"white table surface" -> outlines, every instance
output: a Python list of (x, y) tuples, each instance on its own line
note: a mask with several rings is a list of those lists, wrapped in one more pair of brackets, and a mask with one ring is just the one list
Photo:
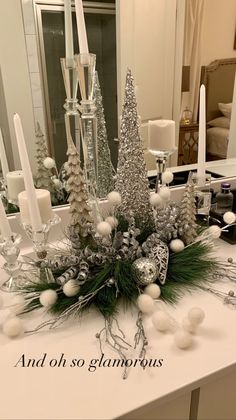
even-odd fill
[[(164, 334), (154, 330), (149, 317), (145, 317), (145, 326), (149, 341), (147, 358), (164, 358), (163, 367), (144, 369), (138, 367), (129, 369), (128, 379), (122, 380), (122, 368), (99, 368), (94, 372), (88, 372), (88, 365), (91, 359), (100, 358), (99, 347), (95, 335), (104, 325), (103, 317), (94, 311), (84, 316), (81, 321), (68, 322), (56, 330), (14, 339), (9, 339), (0, 332), (0, 396), (0, 419), (110, 419), (115, 418), (154, 401), (161, 404), (169, 401), (236, 369), (236, 311), (230, 309), (213, 296), (203, 292), (197, 292), (192, 295), (186, 295), (175, 308), (169, 307), (168, 310), (179, 322), (192, 306), (201, 306), (206, 313), (205, 321), (194, 338), (193, 348), (183, 351), (173, 345), (173, 335), (169, 333)], [(131, 342), (135, 331), (136, 311), (124, 313), (121, 309), (118, 317), (120, 326), (126, 333), (127, 340)], [(45, 367), (13, 367), (24, 353), (27, 358), (41, 358), (47, 352)], [(236, 258), (236, 247), (219, 240), (218, 254), (225, 258), (231, 257)], [(25, 328), (29, 329), (38, 325), (45, 317), (40, 317), (38, 312), (24, 317)], [(50, 360), (55, 358), (59, 359), (62, 353), (67, 360), (67, 366), (52, 368), (48, 366)], [(75, 358), (86, 360), (83, 368), (69, 367), (70, 361)], [(220, 289), (236, 291), (236, 284), (219, 284)], [(117, 355), (106, 348), (104, 357), (115, 359)], [(137, 358), (139, 353), (131, 352), (131, 357)], [(9, 300), (9, 294), (4, 294), (5, 302)], [(0, 320), (4, 319), (4, 312), (0, 312)]]

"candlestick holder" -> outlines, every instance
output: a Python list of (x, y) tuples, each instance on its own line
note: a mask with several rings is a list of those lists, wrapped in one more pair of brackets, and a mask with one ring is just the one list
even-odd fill
[(192, 176), (192, 180), (194, 185), (195, 195), (195, 199), (197, 215), (197, 219), (199, 223), (203, 226), (207, 227), (209, 224), (209, 220), (212, 196), (210, 186), (211, 188), (211, 176), (210, 174), (206, 174), (200, 177), (197, 173), (193, 173)]
[(96, 56), (93, 54), (80, 54), (75, 56), (80, 90), (81, 94), (80, 110), (81, 114), (82, 143), (84, 158), (84, 164), (90, 193), (93, 195), (96, 190), (98, 171), (98, 158), (97, 135), (97, 123), (95, 102), (93, 97), (95, 78), (95, 72)]
[(40, 278), (43, 278), (45, 282), (50, 283), (55, 282), (53, 275), (50, 269), (44, 266), (43, 262), (46, 258), (48, 253), (47, 245), (49, 233), (52, 227), (58, 224), (61, 220), (58, 215), (54, 214), (52, 218), (42, 225), (42, 230), (38, 231), (33, 230), (31, 225), (26, 223), (22, 222), (21, 223), (25, 231), (28, 238), (32, 241), (34, 250), (38, 259), (38, 264), (40, 272)]
[(159, 192), (158, 191), (162, 184), (162, 177), (163, 171), (164, 173), (166, 169), (166, 165), (170, 156), (175, 152), (176, 148), (172, 150), (163, 150), (165, 151), (155, 150), (149, 149), (149, 152), (154, 156), (156, 160), (157, 172), (156, 184), (155, 188), (155, 192)]
[(3, 268), (10, 277), (1, 285), (0, 290), (7, 292), (13, 292), (17, 290), (21, 286), (23, 281), (25, 280), (21, 273), (20, 274), (22, 264), (17, 261), (20, 251), (19, 245), (22, 239), (20, 235), (13, 232), (11, 238), (6, 238), (0, 235), (0, 253), (7, 262), (3, 265)]

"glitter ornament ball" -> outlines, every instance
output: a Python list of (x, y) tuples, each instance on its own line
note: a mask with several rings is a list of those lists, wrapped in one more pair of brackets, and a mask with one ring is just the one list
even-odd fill
[(185, 247), (183, 241), (179, 239), (174, 239), (170, 242), (169, 246), (172, 252), (176, 253), (181, 252), (184, 248)]
[(80, 286), (77, 280), (73, 279), (70, 280), (64, 284), (63, 289), (63, 293), (68, 297), (72, 297), (78, 294), (79, 290), (80, 290)]
[(170, 198), (170, 189), (167, 187), (164, 186), (160, 188), (159, 193), (160, 197), (165, 201), (168, 201)]
[(116, 205), (116, 206), (121, 204), (121, 195), (117, 192), (115, 191), (110, 192), (107, 196), (108, 202), (114, 205)]
[(186, 331), (182, 330), (178, 330), (174, 335), (174, 341), (177, 347), (181, 349), (185, 349), (189, 348), (192, 344), (193, 340), (191, 335)]
[(103, 221), (97, 224), (97, 231), (100, 235), (106, 237), (104, 236), (109, 236), (111, 234), (112, 230), (111, 226), (108, 222), (104, 221)]
[(152, 317), (152, 322), (155, 329), (159, 331), (163, 332), (167, 331), (170, 327), (170, 319), (168, 315), (168, 314), (163, 311), (156, 311)]
[(156, 264), (154, 260), (147, 258), (142, 257), (134, 261), (131, 267), (132, 273), (138, 285), (145, 286), (149, 284), (154, 282), (157, 278), (158, 274), (158, 269)]
[(161, 294), (161, 290), (159, 286), (159, 285), (153, 283), (151, 284), (150, 284), (144, 288), (144, 293), (154, 299), (155, 299), (159, 298)]
[(118, 221), (116, 217), (112, 216), (108, 216), (105, 220), (105, 222), (109, 223), (110, 225), (113, 229), (117, 227), (118, 225)]
[(150, 195), (150, 204), (154, 207), (160, 207), (162, 205), (163, 201), (159, 194), (157, 193), (153, 193), (151, 194)]
[(49, 307), (53, 305), (54, 305), (58, 298), (56, 291), (51, 289), (50, 289), (43, 291), (40, 295), (39, 300), (42, 306), (45, 307)]
[(17, 317), (12, 317), (14, 318), (11, 318), (6, 321), (5, 322), (2, 327), (3, 331), (3, 333), (9, 337), (15, 337), (19, 335), (23, 332), (23, 325), (21, 319)]
[(163, 172), (162, 177), (162, 181), (164, 184), (168, 184), (172, 182), (174, 178), (174, 176), (172, 172), (165, 170), (167, 171)]
[(235, 223), (236, 219), (236, 217), (234, 213), (229, 211), (227, 212), (223, 215), (223, 219), (226, 224), (231, 224)]
[(44, 159), (43, 164), (45, 168), (50, 169), (54, 168), (55, 166), (55, 160), (50, 157), (48, 157)]
[(196, 331), (197, 325), (192, 323), (189, 319), (188, 317), (184, 317), (182, 322), (182, 326), (184, 330), (190, 333), (195, 333)]
[(149, 296), (145, 294), (141, 294), (137, 299), (137, 305), (139, 309), (142, 313), (148, 314), (153, 312), (154, 308), (154, 303), (153, 299)]
[(188, 313), (188, 318), (191, 323), (195, 325), (198, 325), (203, 322), (204, 318), (205, 318), (205, 314), (203, 310), (201, 308), (197, 307), (194, 307), (190, 309)]
[(221, 229), (220, 227), (216, 225), (214, 225), (210, 226), (207, 230), (208, 234), (210, 234), (210, 235), (213, 239), (217, 239), (220, 238), (221, 234)]

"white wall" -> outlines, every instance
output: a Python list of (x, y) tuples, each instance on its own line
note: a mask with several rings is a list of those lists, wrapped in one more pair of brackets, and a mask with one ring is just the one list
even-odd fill
[(13, 123), (13, 115), (16, 111), (21, 116), (28, 151), (32, 165), (32, 169), (34, 169), (34, 161), (33, 157), (35, 153), (35, 133), (31, 91), (26, 49), (24, 32), (21, 5), (21, 0), (0, 0), (0, 58), (2, 75), (6, 104), (10, 134), (12, 145), (15, 167), (16, 169), (20, 168), (19, 156), (17, 150), (16, 141)]
[(236, 50), (233, 49), (236, 26), (236, 0), (205, 0), (202, 34), (202, 65), (207, 65), (211, 62), (217, 59), (236, 57)]

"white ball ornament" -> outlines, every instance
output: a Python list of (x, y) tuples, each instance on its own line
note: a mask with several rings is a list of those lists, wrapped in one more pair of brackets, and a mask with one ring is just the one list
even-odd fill
[(181, 349), (185, 349), (189, 348), (192, 344), (193, 340), (191, 335), (186, 331), (182, 330), (178, 330), (174, 335), (174, 341), (177, 347)]
[(50, 307), (55, 304), (58, 298), (57, 293), (55, 290), (49, 289), (44, 291), (43, 291), (40, 295), (39, 299), (42, 306), (48, 308), (46, 307)]
[(234, 213), (229, 211), (227, 212), (223, 215), (223, 219), (226, 224), (231, 224), (235, 223), (236, 219), (236, 217)]
[(196, 331), (197, 325), (192, 323), (189, 319), (188, 317), (184, 317), (182, 322), (182, 326), (184, 330), (190, 333), (195, 333)]
[(108, 202), (114, 205), (116, 205), (116, 206), (121, 204), (121, 197), (120, 193), (116, 192), (117, 191), (114, 191), (110, 192), (107, 196)]
[(3, 333), (9, 337), (15, 337), (21, 334), (23, 331), (24, 330), (23, 325), (21, 319), (17, 317), (12, 317), (14, 318), (11, 318), (6, 321), (5, 322), (2, 327), (3, 331)]
[(182, 240), (178, 239), (174, 239), (170, 242), (169, 246), (172, 252), (176, 253), (181, 252), (184, 248), (185, 246)]
[(118, 225), (118, 221), (116, 217), (112, 216), (108, 216), (105, 220), (105, 222), (109, 223), (109, 224), (113, 229), (117, 227)]
[(50, 157), (48, 157), (44, 159), (43, 164), (46, 167), (44, 168), (51, 169), (55, 167), (55, 160)]
[(110, 235), (112, 231), (111, 225), (107, 222), (105, 221), (103, 221), (97, 224), (97, 231), (100, 235), (105, 237)]
[(154, 300), (149, 296), (145, 294), (141, 294), (138, 298), (137, 301), (137, 305), (140, 311), (145, 314), (149, 314), (153, 312), (154, 308)]
[(159, 193), (160, 197), (165, 201), (168, 201), (170, 198), (170, 189), (168, 187), (164, 186), (160, 188)]
[(161, 290), (159, 286), (159, 285), (153, 283), (151, 284), (150, 284), (144, 288), (144, 294), (148, 295), (149, 296), (153, 299), (155, 299), (159, 298), (161, 294)]
[(172, 182), (174, 178), (174, 176), (172, 172), (170, 171), (165, 171), (164, 173), (163, 171), (162, 177), (162, 181), (164, 184), (168, 184)]
[(188, 313), (188, 318), (191, 323), (196, 326), (202, 323), (205, 317), (205, 313), (204, 312), (201, 308), (197, 307), (194, 307), (190, 309)]
[(149, 198), (150, 204), (154, 207), (160, 207), (162, 205), (163, 201), (159, 194), (157, 193), (153, 193), (151, 194), (150, 195), (150, 200)]
[(170, 328), (171, 324), (168, 314), (162, 311), (156, 311), (152, 317), (152, 322), (155, 329), (159, 331), (164, 332), (168, 330)]
[(207, 230), (208, 234), (214, 239), (216, 239), (220, 238), (221, 234), (221, 229), (220, 227), (216, 225), (214, 225), (210, 226)]
[(79, 290), (80, 290), (80, 286), (77, 280), (73, 279), (70, 280), (64, 284), (63, 289), (63, 293), (68, 297), (72, 297), (78, 294)]

